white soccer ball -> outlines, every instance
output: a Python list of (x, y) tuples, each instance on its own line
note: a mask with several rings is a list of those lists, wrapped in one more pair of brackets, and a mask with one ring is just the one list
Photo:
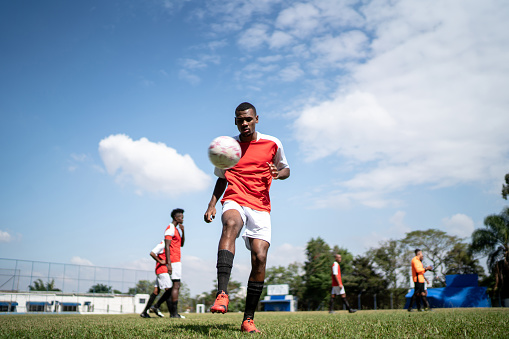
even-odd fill
[(211, 143), (208, 149), (209, 158), (213, 165), (218, 168), (223, 169), (228, 169), (234, 167), (239, 161), (242, 155), (241, 148), (239, 144), (234, 138), (226, 136), (221, 136), (214, 139)]

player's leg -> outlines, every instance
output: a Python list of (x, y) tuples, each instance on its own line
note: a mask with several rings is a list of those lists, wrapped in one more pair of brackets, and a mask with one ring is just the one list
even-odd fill
[(148, 311), (154, 302), (157, 297), (157, 296), (159, 293), (159, 288), (156, 280), (156, 285), (153, 292), (150, 296), (146, 306), (142, 313), (140, 315), (141, 317), (146, 318), (150, 318), (149, 314), (148, 316)]
[(349, 312), (350, 313), (354, 313), (358, 310), (354, 309), (352, 309), (349, 304), (346, 298), (346, 293), (344, 293), (344, 286), (342, 290), (343, 293), (341, 294), (340, 295), (342, 299), (342, 301), (345, 306)]
[(164, 289), (165, 290), (154, 306), (150, 308), (150, 311), (154, 313), (160, 317), (164, 317), (163, 313), (160, 311), (160, 307), (170, 296), (172, 283), (170, 277), (168, 273), (162, 273), (157, 276), (157, 282), (159, 289), (160, 290)]
[(176, 279), (178, 280), (173, 280), (173, 286), (171, 292), (171, 307), (170, 312), (171, 312), (170, 316), (173, 318), (181, 318), (181, 317), (178, 313), (178, 301), (180, 285), (180, 279)]
[(227, 290), (233, 264), (235, 249), (235, 241), (239, 234), (244, 224), (242, 208), (237, 204), (227, 200), (223, 206), (222, 222), (223, 226), (221, 237), (219, 242), (216, 269), (217, 267), (217, 275), (218, 289), (215, 302), (211, 309), (211, 313), (226, 313), (227, 311), (229, 299), (228, 298)]
[(242, 327), (242, 331), (249, 332), (259, 332), (254, 325), (254, 316), (257, 305), (258, 307), (259, 300), (263, 290), (265, 275), (267, 255), (270, 244), (265, 240), (249, 238), (251, 253), (251, 262), (252, 268), (247, 287), (246, 303)]
[(329, 313), (334, 313), (334, 308), (335, 294), (334, 287), (333, 287), (331, 292), (331, 296), (329, 304)]

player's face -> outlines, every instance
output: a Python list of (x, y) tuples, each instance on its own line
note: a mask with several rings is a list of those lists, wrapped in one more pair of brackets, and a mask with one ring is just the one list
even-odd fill
[(341, 255), (336, 255), (335, 258), (338, 263), (341, 263), (341, 258), (342, 260)]
[(255, 132), (255, 126), (258, 122), (258, 117), (255, 113), (253, 109), (249, 109), (244, 111), (236, 112), (235, 123), (240, 133), (242, 141), (248, 141), (252, 140)]
[(175, 216), (175, 222), (176, 220), (178, 224), (182, 224), (184, 220), (184, 215), (181, 213), (177, 213)]
[(417, 254), (417, 256), (421, 262), (423, 260), (423, 256), (422, 251), (419, 251)]

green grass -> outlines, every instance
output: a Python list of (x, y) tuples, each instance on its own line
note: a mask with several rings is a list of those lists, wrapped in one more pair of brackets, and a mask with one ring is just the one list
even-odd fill
[[(297, 312), (293, 313), (275, 312), (257, 312), (255, 319), (257, 327), (264, 332), (262, 337), (273, 338), (380, 338), (394, 337), (403, 338), (435, 338), (440, 337), (509, 338), (509, 309), (494, 308), (484, 309), (437, 309), (432, 312), (410, 313), (404, 310), (360, 311), (351, 315), (342, 310), (331, 315), (325, 312)], [(229, 313), (225, 315), (211, 314), (186, 314), (186, 319), (157, 318), (143, 319), (136, 314), (130, 315), (0, 315), (0, 338), (201, 338), (205, 337), (224, 338), (241, 338), (251, 335), (240, 333), (241, 313)]]

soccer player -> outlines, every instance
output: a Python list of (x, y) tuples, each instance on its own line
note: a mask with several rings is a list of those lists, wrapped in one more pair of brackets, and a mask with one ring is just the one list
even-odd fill
[(423, 258), (423, 254), (420, 249), (416, 249), (415, 254), (416, 256), (412, 259), (411, 264), (412, 272), (412, 276), (414, 283), (414, 293), (411, 299), (408, 311), (411, 312), (413, 307), (413, 303), (416, 302), (416, 304), (418, 311), (421, 311), (420, 299), (422, 299), (425, 307), (429, 310), (429, 304), (428, 304), (426, 296), (423, 296), (424, 288), (424, 273), (433, 268), (430, 266), (424, 268), (422, 262)]
[(166, 258), (164, 246), (164, 242), (160, 242), (150, 253), (150, 255), (156, 262), (156, 266), (155, 270), (156, 276), (156, 282), (153, 293), (150, 296), (147, 304), (144, 310), (140, 315), (141, 317), (146, 318), (151, 318), (147, 312), (149, 310), (155, 313), (160, 317), (165, 316), (159, 311), (159, 306), (153, 307), (152, 305), (157, 296), (158, 296), (161, 289), (165, 289), (165, 293), (161, 297), (159, 300), (161, 303), (167, 300), (168, 293), (171, 291), (172, 283), (166, 265)]
[(185, 239), (184, 224), (183, 226), (184, 216), (184, 209), (176, 208), (171, 213), (172, 221), (166, 229), (164, 234), (165, 252), (168, 253), (166, 266), (171, 277), (173, 284), (171, 291), (169, 310), (171, 318), (185, 318), (178, 314), (178, 298), (182, 274), (181, 255), (181, 249), (184, 245)]
[(342, 284), (340, 265), (342, 258), (340, 254), (334, 254), (335, 260), (332, 266), (332, 286), (330, 303), (329, 308), (329, 313), (334, 313), (334, 305), (335, 295), (341, 296), (343, 303), (350, 313), (354, 313), (358, 310), (351, 308), (346, 298), (346, 294), (343, 283)]
[(271, 239), (271, 222), (270, 215), (271, 209), (269, 191), (273, 179), (284, 180), (290, 176), (290, 169), (285, 156), (282, 144), (277, 138), (257, 132), (256, 125), (260, 121), (255, 108), (251, 103), (243, 102), (235, 109), (235, 123), (240, 133), (235, 139), (239, 142), (242, 150), (242, 156), (237, 165), (227, 171), (216, 168), (214, 172), (218, 178), (210, 201), (203, 217), (208, 224), (215, 218), (216, 212), (215, 205), (224, 193), (222, 200), (222, 231), (218, 246), (217, 265), (217, 276), (218, 286), (217, 297), (211, 309), (212, 313), (226, 313), (228, 309), (229, 298), (227, 289), (235, 253), (235, 241), (245, 225), (245, 230), (242, 236), (248, 249), (251, 253), (251, 271), (248, 282), (245, 310), (241, 331), (252, 333), (260, 332), (254, 324), (254, 315), (264, 284), (267, 254)]

